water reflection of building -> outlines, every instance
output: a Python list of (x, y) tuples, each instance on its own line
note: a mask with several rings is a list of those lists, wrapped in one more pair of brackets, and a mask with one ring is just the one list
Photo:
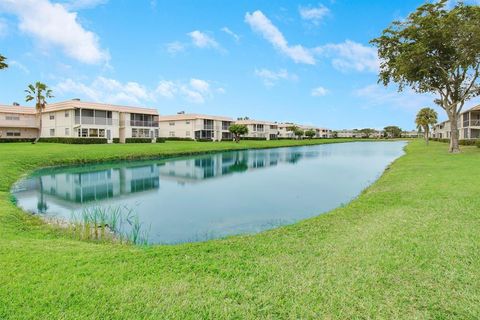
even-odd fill
[(290, 149), (250, 150), (210, 154), (188, 158), (129, 163), (110, 167), (103, 165), (84, 166), (79, 168), (67, 168), (50, 170), (28, 179), (19, 184), (14, 192), (18, 200), (33, 199), (37, 202), (36, 208), (29, 208), (30, 211), (47, 212), (50, 205), (55, 204), (63, 206), (68, 203), (71, 208), (73, 203), (80, 207), (84, 204), (126, 196), (141, 192), (153, 191), (159, 188), (161, 179), (174, 181), (182, 184), (186, 183), (199, 182), (206, 179), (211, 179), (242, 172), (277, 166), (281, 163), (296, 163), (302, 159), (314, 158), (323, 155), (319, 151), (306, 148)]
[(82, 167), (78, 170), (66, 169), (63, 171), (55, 171), (50, 174), (33, 177), (22, 182), (15, 190), (17, 197), (21, 197), (35, 191), (38, 193), (38, 199), (37, 212), (43, 212), (47, 210), (47, 201), (64, 201), (81, 204), (113, 198), (134, 193), (157, 189), (159, 188), (159, 167), (155, 164), (149, 165), (100, 169), (86, 172)]
[(162, 179), (167, 179), (174, 180), (180, 183), (194, 182), (239, 172), (244, 172), (248, 170), (264, 168), (276, 166), (280, 163), (295, 163), (304, 158), (318, 157), (320, 155), (318, 151), (300, 150), (289, 150), (274, 149), (270, 150), (255, 150), (228, 152), (217, 154), (206, 155), (188, 159), (179, 159), (174, 161), (166, 162), (165, 165), (159, 168), (159, 172)]

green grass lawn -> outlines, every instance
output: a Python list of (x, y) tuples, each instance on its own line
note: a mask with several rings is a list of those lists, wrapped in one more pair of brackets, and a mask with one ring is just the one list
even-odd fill
[(2, 144), (0, 150), (0, 319), (244, 319), (357, 318), (406, 319), (425, 318), (448, 319), (479, 319), (480, 312), (480, 148), (464, 147), (461, 155), (449, 155), (445, 143), (432, 143), (427, 148), (421, 140), (408, 144), (406, 155), (396, 161), (382, 177), (350, 204), (326, 214), (289, 226), (250, 236), (238, 236), (220, 240), (171, 246), (138, 247), (126, 245), (77, 241), (60, 231), (50, 228), (40, 221), (25, 214), (10, 202), (9, 188), (21, 175), (41, 166), (70, 162), (101, 160), (253, 147), (292, 145), (299, 141), (244, 141), (239, 144), (180, 142), (150, 145), (110, 145)]

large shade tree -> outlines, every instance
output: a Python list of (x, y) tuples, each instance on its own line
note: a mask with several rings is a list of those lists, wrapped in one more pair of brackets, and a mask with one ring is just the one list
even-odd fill
[(49, 89), (47, 85), (41, 82), (37, 82), (34, 84), (30, 84), (26, 90), (25, 89), (26, 95), (26, 102), (34, 100), (35, 102), (35, 107), (37, 112), (39, 116), (39, 128), (37, 137), (34, 142), (35, 144), (40, 138), (42, 127), (42, 113), (45, 109), (47, 103), (47, 99), (54, 97), (51, 89)]
[(9, 66), (8, 65), (6, 62), (7, 58), (0, 54), (0, 69), (5, 69)]
[(436, 111), (434, 109), (430, 108), (426, 107), (428, 108), (422, 108), (417, 114), (415, 122), (417, 126), (417, 128), (423, 130), (427, 146), (428, 145), (429, 139), (429, 137), (430, 127), (436, 124), (438, 120), (438, 116)]
[(378, 52), (381, 62), (380, 67), (379, 82), (387, 85), (393, 82), (398, 84), (399, 92), (408, 87), (419, 93), (432, 93), (438, 96), (435, 102), (445, 110), (451, 125), (451, 131), (450, 152), (459, 152), (457, 119), (466, 101), (480, 94), (479, 74), (480, 70), (480, 7), (467, 5), (460, 2), (449, 11), (447, 0), (441, 0), (437, 2), (424, 4), (402, 21), (394, 21), (388, 28), (384, 30), (381, 36), (371, 41), (378, 48)]

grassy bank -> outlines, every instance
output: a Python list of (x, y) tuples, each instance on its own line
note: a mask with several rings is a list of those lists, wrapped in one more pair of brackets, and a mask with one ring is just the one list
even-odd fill
[(296, 141), (246, 141), (238, 145), (234, 143), (196, 143), (188, 142), (151, 145), (76, 146), (44, 144), (0, 145), (0, 319), (102, 319), (269, 318), (273, 319), (294, 318), (448, 318), (471, 319), (480, 318), (480, 185), (480, 149), (465, 146), (461, 155), (449, 155), (445, 144), (432, 142), (428, 148), (420, 141), (412, 142), (407, 148), (407, 154), (395, 162), (378, 181), (353, 202), (330, 213), (293, 225), (251, 236), (232, 237), (228, 239), (174, 246), (155, 246), (144, 248), (114, 244), (98, 244), (72, 240), (23, 213), (9, 201), (9, 188), (22, 174), (40, 166), (71, 162), (172, 154), (251, 147), (276, 146), (300, 143)]

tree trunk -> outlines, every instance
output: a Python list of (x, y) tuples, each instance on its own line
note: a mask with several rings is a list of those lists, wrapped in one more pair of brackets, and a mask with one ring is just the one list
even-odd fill
[(459, 142), (459, 135), (458, 130), (457, 115), (456, 111), (453, 111), (449, 116), (450, 123), (451, 129), (450, 145), (449, 150), (450, 153), (460, 153)]
[(40, 109), (39, 114), (39, 128), (37, 136), (33, 143), (34, 144), (36, 144), (39, 140), (41, 136), (42, 124), (42, 112)]
[(425, 129), (425, 137), (426, 143), (428, 146), (429, 142), (429, 129), (427, 125), (424, 129)]

